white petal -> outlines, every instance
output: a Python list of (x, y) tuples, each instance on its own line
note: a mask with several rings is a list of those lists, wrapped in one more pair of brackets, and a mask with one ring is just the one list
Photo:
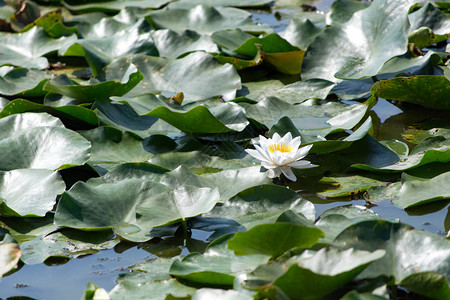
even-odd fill
[(313, 145), (308, 145), (303, 147), (302, 147), (298, 149), (296, 154), (295, 156), (295, 160), (298, 160), (306, 156), (311, 148), (312, 148)]
[(289, 132), (285, 134), (281, 139), (279, 143), (282, 144), (290, 144), (292, 140), (292, 134)]
[(262, 162), (261, 164), (264, 168), (269, 169), (277, 168), (278, 166), (273, 164), (273, 163)]
[(280, 168), (275, 168), (273, 169), (269, 169), (266, 173), (269, 178), (273, 178), (278, 177), (281, 175), (281, 171)]
[(274, 133), (273, 137), (272, 135), (272, 140), (271, 142), (275, 144), (278, 144), (279, 143), (281, 138), (279, 134), (278, 133)]
[(259, 142), (262, 147), (266, 148), (268, 147), (269, 141), (268, 139), (261, 135), (259, 135)]
[(316, 165), (315, 165), (306, 160), (298, 160), (300, 161), (296, 161), (289, 164), (289, 166), (294, 168), (299, 169), (310, 168), (318, 166)]
[(296, 181), (297, 179), (295, 175), (293, 174), (292, 170), (288, 167), (285, 167), (281, 168), (281, 170), (286, 177), (287, 178), (292, 181)]
[(264, 157), (264, 161), (270, 162), (272, 161), (271, 157), (268, 153), (268, 151), (266, 151), (266, 148), (263, 148), (258, 145), (254, 145), (255, 149), (259, 152), (262, 157)]
[(259, 151), (251, 149), (246, 149), (245, 151), (252, 156), (257, 159), (261, 161), (267, 161), (267, 160)]
[(293, 148), (295, 150), (297, 150), (301, 143), (301, 140), (300, 136), (295, 137), (293, 140), (292, 140), (290, 144)]

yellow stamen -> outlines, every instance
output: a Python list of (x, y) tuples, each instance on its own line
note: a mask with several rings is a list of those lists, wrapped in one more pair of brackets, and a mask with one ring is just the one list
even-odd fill
[(291, 145), (287, 144), (274, 144), (269, 146), (269, 151), (272, 153), (277, 150), (284, 153), (286, 152), (290, 152), (294, 149), (293, 148)]

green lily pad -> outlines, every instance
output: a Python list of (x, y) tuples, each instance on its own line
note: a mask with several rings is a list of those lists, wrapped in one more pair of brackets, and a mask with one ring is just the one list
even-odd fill
[(409, 37), (409, 41), (415, 44), (419, 48), (421, 49), (425, 47), (441, 41), (445, 41), (450, 35), (450, 21), (446, 15), (430, 3), (426, 3), (423, 7), (409, 15), (410, 26)]
[(298, 194), (291, 190), (283, 187), (271, 185), (261, 185), (244, 190), (239, 193), (220, 206), (217, 206), (205, 216), (210, 217), (220, 217), (235, 220), (248, 229), (254, 226), (265, 223), (273, 223), (284, 211), (289, 210), (303, 215), (312, 223), (315, 218), (315, 210), (313, 204), (298, 196)]
[(46, 32), (43, 29), (35, 27), (27, 32), (17, 34), (1, 32), (0, 35), (0, 65), (12, 65), (27, 68), (46, 69), (49, 65), (48, 60), (43, 56), (49, 53), (57, 51), (66, 44), (75, 42), (77, 38), (75, 35), (54, 39), (48, 36)]
[(300, 48), (301, 49), (306, 50), (316, 37), (318, 35), (324, 30), (315, 26), (310, 20), (306, 19), (292, 19), (288, 26), (284, 31), (280, 32), (280, 36), (286, 40), (292, 45)]
[(153, 299), (158, 300), (165, 300), (168, 296), (185, 298), (195, 293), (196, 289), (185, 285), (181, 283), (175, 279), (166, 279), (168, 280), (150, 281), (138, 285), (128, 282), (124, 282), (120, 284), (115, 286), (110, 292), (110, 296), (111, 300), (124, 300), (129, 299), (131, 293), (135, 300), (143, 300), (148, 299), (149, 294), (151, 294)]
[(333, 25), (345, 23), (350, 20), (354, 13), (360, 10), (366, 9), (371, 3), (369, 2), (363, 2), (351, 0), (337, 0), (332, 3), (329, 13), (327, 15), (327, 25)]
[(75, 99), (84, 103), (91, 103), (97, 100), (105, 100), (112, 96), (121, 96), (125, 94), (135, 87), (142, 79), (143, 77), (142, 73), (132, 64), (127, 64), (129, 65), (122, 68), (123, 69), (114, 68), (114, 66), (109, 66), (105, 71), (106, 74), (105, 81), (99, 82), (94, 80), (90, 85), (84, 85), (76, 84), (65, 75), (61, 75), (47, 82), (44, 87), (44, 90), (54, 93), (63, 95)]
[(43, 263), (48, 257), (63, 257), (74, 258), (83, 255), (98, 253), (99, 250), (109, 249), (114, 247), (119, 241), (112, 239), (112, 235), (110, 231), (86, 234), (79, 232), (71, 231), (63, 233), (57, 232), (44, 236), (40, 236), (21, 244), (20, 247), (22, 254), (21, 260), (25, 263), (29, 265)]
[(287, 251), (294, 248), (308, 248), (316, 244), (320, 237), (324, 236), (323, 232), (317, 228), (287, 223), (273, 223), (271, 224), (263, 224), (252, 227), (249, 231), (236, 233), (233, 239), (228, 242), (228, 248), (234, 251), (236, 256), (237, 255), (262, 254), (269, 255), (273, 258), (275, 258)]
[(427, 75), (416, 75), (418, 76), (406, 77), (397, 77), (392, 79), (379, 81), (372, 86), (371, 93), (373, 94), (386, 99), (408, 102), (418, 104), (428, 108), (441, 109), (450, 109), (450, 105), (448, 100), (450, 97), (450, 82), (445, 76)]
[(232, 161), (223, 159), (219, 157), (215, 156), (208, 155), (202, 152), (196, 151), (191, 152), (170, 152), (156, 155), (149, 159), (149, 162), (172, 170), (177, 168), (178, 166), (182, 165), (188, 168), (192, 171), (198, 174), (207, 173), (212, 173), (224, 170), (225, 169), (235, 169), (243, 166), (237, 161)]
[(151, 8), (155, 9), (167, 4), (169, 0), (121, 0), (117, 1), (106, 1), (90, 3), (85, 4), (83, 0), (80, 4), (71, 5), (64, 1), (63, 2), (64, 6), (71, 11), (75, 11), (79, 13), (86, 12), (100, 11), (101, 12), (116, 12), (128, 7), (145, 8)]
[(21, 252), (17, 244), (11, 243), (1, 243), (0, 246), (0, 278), (6, 273), (16, 266), (20, 258), (21, 254)]
[(181, 261), (175, 260), (170, 269), (170, 274), (175, 277), (196, 284), (200, 284), (208, 286), (225, 287), (232, 287), (235, 276), (252, 271), (259, 265), (268, 261), (268, 255), (258, 255), (258, 254), (242, 256), (235, 256), (231, 250), (227, 249), (227, 243), (233, 235), (227, 235), (216, 240), (211, 243), (203, 254), (197, 253), (192, 253), (183, 258)]
[(331, 248), (323, 248), (316, 252), (307, 249), (302, 255), (290, 258), (287, 263), (288, 269), (284, 274), (276, 279), (273, 284), (278, 287), (288, 296), (294, 298), (298, 295), (302, 295), (303, 299), (315, 299), (320, 298), (334, 291), (343, 286), (364, 270), (367, 266), (385, 256), (385, 250), (376, 250), (372, 252), (363, 251), (355, 249), (340, 250)]
[(6, 96), (13, 96), (33, 97), (44, 96), (47, 92), (43, 91), (43, 87), (46, 82), (51, 79), (51, 75), (45, 72), (31, 69), (19, 68), (7, 67), (3, 67), (0, 69), (0, 73), (3, 73), (0, 79), (0, 94)]
[(59, 168), (64, 168), (70, 165), (82, 165), (87, 161), (90, 152), (91, 144), (77, 133), (70, 130), (66, 129), (58, 119), (44, 113), (25, 113), (8, 116), (0, 119), (0, 126), (4, 129), (0, 135), (0, 150), (3, 154), (3, 158), (0, 162), (0, 169), (5, 171), (17, 169), (40, 169), (55, 170)]
[(180, 8), (185, 9), (192, 8), (198, 5), (216, 6), (221, 7), (225, 6), (238, 7), (259, 7), (267, 5), (272, 2), (269, 0), (243, 0), (245, 1), (237, 0), (192, 0), (194, 1), (188, 0), (181, 0), (179, 1), (170, 3), (168, 7), (172, 9), (175, 8)]
[[(138, 95), (150, 92), (163, 91), (176, 94), (180, 92), (184, 94), (184, 104), (217, 96), (222, 96), (226, 100), (234, 99), (236, 92), (241, 86), (241, 80), (235, 69), (230, 65), (222, 65), (214, 59), (212, 55), (200, 52), (195, 52), (179, 59), (166, 59), (141, 55), (137, 55), (130, 58), (130, 62), (134, 63), (143, 74), (144, 78), (140, 84), (132, 91), (132, 95)], [(108, 67), (118, 68), (123, 65), (124, 61), (119, 60)]]
[(164, 29), (160, 30), (157, 30), (151, 34), (160, 57), (171, 58), (177, 58), (184, 54), (196, 51), (202, 51), (211, 53), (219, 51), (218, 47), (212, 40), (210, 36), (198, 34), (197, 32), (188, 30), (178, 33), (169, 29)]
[(325, 233), (325, 237), (318, 242), (326, 243), (332, 243), (334, 240), (343, 230), (352, 225), (369, 219), (380, 219), (380, 216), (371, 210), (363, 206), (344, 206), (330, 209), (325, 211), (320, 215), (320, 219), (314, 224)]
[(349, 79), (356, 79), (376, 75), (386, 61), (395, 56), (405, 53), (407, 46), (407, 33), (408, 25), (407, 14), (411, 4), (406, 1), (400, 3), (394, 0), (381, 0), (373, 3), (368, 8), (355, 12), (350, 20), (342, 24), (337, 24), (328, 28), (315, 39), (308, 49), (307, 55), (304, 59), (302, 77), (303, 79), (320, 78), (335, 82), (340, 81), (336, 78)]
[[(179, 32), (181, 32), (188, 29), (203, 34), (211, 34), (216, 31), (223, 30), (240, 28), (242, 30), (247, 32), (258, 33), (271, 32), (270, 27), (256, 24), (252, 21), (249, 13), (240, 9), (232, 8), (216, 8), (203, 5), (199, 5), (190, 9), (174, 9), (155, 11), (151, 12), (146, 19), (151, 24), (155, 24), (157, 28), (167, 28)], [(197, 18), (202, 15), (201, 19)]]
[(84, 56), (89, 65), (94, 76), (100, 74), (103, 68), (111, 63), (114, 59), (135, 54), (143, 54), (147, 55), (158, 56), (159, 53), (152, 39), (151, 33), (140, 33), (138, 26), (132, 26), (134, 27), (124, 29), (102, 38), (97, 37), (94, 39), (82, 39), (64, 49), (60, 49), (60, 54), (63, 56)]
[(447, 187), (450, 177), (450, 171), (429, 179), (423, 179), (403, 174), (402, 179), (402, 186), (399, 191), (398, 198), (393, 201), (394, 204), (402, 208), (407, 208), (431, 202), (448, 199), (450, 198), (450, 193), (446, 187)]
[[(380, 159), (374, 159), (368, 164), (353, 164), (352, 168), (360, 169), (375, 172), (383, 172), (392, 173), (404, 171), (418, 167), (427, 164), (435, 162), (446, 162), (450, 161), (450, 141), (441, 136), (437, 136), (425, 140), (414, 149), (407, 157), (400, 159), (393, 151), (389, 151), (393, 157), (392, 158), (393, 161), (387, 159), (380, 156)], [(394, 156), (397, 156), (396, 160)]]
[(445, 276), (448, 281), (449, 274), (448, 270), (450, 262), (450, 248), (447, 240), (427, 232), (419, 230), (414, 230), (408, 225), (379, 220), (368, 220), (353, 225), (344, 230), (335, 240), (335, 244), (343, 246), (347, 249), (352, 248), (368, 251), (374, 251), (378, 249), (383, 249), (387, 252), (384, 257), (373, 263), (358, 276), (361, 278), (374, 278), (378, 276), (394, 277), (393, 283), (398, 284), (410, 275), (422, 272), (436, 272)]
[(134, 162), (145, 162), (154, 155), (144, 150), (141, 139), (127, 132), (124, 133), (112, 127), (100, 127), (87, 131), (81, 131), (80, 134), (92, 143), (91, 155), (88, 161), (93, 164), (115, 163)]
[(56, 202), (57, 195), (63, 193), (66, 187), (64, 182), (58, 173), (49, 170), (31, 169), (18, 169), (5, 172), (0, 172), (0, 197), (2, 201), (3, 210), (0, 214), (3, 216), (44, 216), (48, 211), (52, 210)]
[(27, 112), (45, 112), (59, 118), (64, 124), (66, 126), (72, 129), (86, 129), (98, 126), (99, 120), (95, 112), (89, 109), (79, 106), (71, 105), (56, 107), (40, 104), (23, 99), (15, 99), (4, 106), (0, 113), (0, 118), (15, 114), (19, 114)]
[(409, 290), (417, 293), (424, 296), (435, 299), (445, 299), (450, 297), (450, 290), (448, 282), (444, 275), (433, 272), (422, 272), (413, 274), (403, 279), (400, 283), (401, 286), (406, 288)]

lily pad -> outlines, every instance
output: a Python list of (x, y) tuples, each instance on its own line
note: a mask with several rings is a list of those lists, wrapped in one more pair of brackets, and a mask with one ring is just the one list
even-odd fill
[[(217, 96), (222, 96), (226, 100), (234, 99), (236, 92), (241, 86), (241, 80), (235, 69), (230, 65), (222, 65), (215, 60), (213, 56), (206, 53), (196, 52), (176, 60), (172, 59), (166, 59), (141, 55), (134, 56), (130, 58), (130, 62), (134, 63), (143, 74), (144, 78), (140, 84), (131, 92), (136, 95), (150, 92), (161, 91), (176, 93), (182, 92), (184, 95), (184, 104)], [(125, 62), (119, 60), (108, 67), (120, 67)]]
[(92, 145), (91, 155), (89, 162), (93, 164), (112, 163), (137, 162), (144, 162), (154, 155), (144, 150), (141, 139), (129, 133), (124, 133), (112, 127), (99, 127), (88, 131), (79, 132), (83, 137), (90, 141)]
[[(407, 45), (407, 36), (408, 24), (407, 13), (411, 5), (409, 1), (381, 0), (373, 3), (368, 8), (355, 12), (350, 20), (342, 24), (337, 24), (328, 28), (315, 39), (308, 49), (303, 65), (302, 79), (320, 78), (335, 82), (341, 81), (338, 79), (356, 79), (376, 75), (386, 61), (395, 56), (405, 53)], [(337, 46), (340, 51), (335, 51)]]
[(431, 202), (450, 198), (450, 193), (446, 187), (450, 178), (450, 171), (429, 179), (423, 179), (403, 174), (402, 179), (402, 186), (399, 191), (398, 198), (393, 201), (394, 204), (404, 209), (415, 206)]
[(315, 218), (315, 210), (312, 204), (298, 196), (298, 194), (289, 189), (283, 187), (271, 185), (263, 185), (247, 189), (239, 193), (220, 206), (217, 206), (205, 216), (212, 217), (223, 217), (237, 221), (248, 229), (259, 224), (274, 222), (284, 211), (289, 210), (303, 215), (312, 223)]
[(271, 32), (270, 27), (256, 24), (252, 21), (249, 13), (240, 9), (232, 8), (216, 8), (203, 5), (198, 5), (190, 9), (170, 9), (151, 12), (146, 19), (151, 24), (155, 24), (157, 28), (167, 28), (179, 32), (181, 32), (188, 29), (203, 34), (211, 34), (216, 31), (223, 30), (240, 28), (242, 30), (247, 32), (258, 33)]
[(43, 87), (46, 82), (51, 79), (51, 75), (45, 72), (31, 69), (20, 68), (6, 67), (7, 66), (0, 68), (0, 72), (2, 75), (0, 78), (0, 94), (5, 96), (9, 96), (16, 95), (14, 96), (33, 97), (44, 96), (47, 92), (43, 91)]
[(52, 80), (48, 81), (44, 86), (44, 90), (54, 93), (63, 95), (75, 99), (84, 103), (91, 103), (97, 100), (105, 100), (112, 96), (121, 96), (127, 93), (141, 81), (143, 77), (142, 73), (133, 64), (128, 64), (128, 65), (119, 70), (111, 66), (105, 71), (106, 75), (105, 81), (100, 82), (94, 80), (91, 84), (85, 85), (76, 84), (65, 75), (61, 75)]
[(196, 284), (200, 284), (208, 286), (227, 287), (232, 287), (235, 277), (241, 274), (246, 273), (251, 271), (259, 265), (268, 261), (268, 255), (257, 255), (235, 256), (231, 250), (227, 249), (227, 241), (228, 243), (232, 235), (227, 235), (216, 240), (211, 243), (203, 254), (197, 253), (192, 253), (183, 258), (181, 261), (175, 260), (170, 269), (170, 274), (175, 277)]
[(290, 258), (287, 263), (289, 267), (287, 271), (273, 282), (274, 285), (279, 287), (289, 297), (296, 298), (296, 295), (301, 295), (306, 299), (315, 299), (320, 298), (336, 290), (350, 281), (374, 261), (376, 261), (385, 255), (385, 250), (377, 250), (373, 252), (362, 251), (354, 249), (340, 250), (331, 248), (323, 248), (317, 252), (308, 250), (299, 256)]
[(373, 263), (358, 276), (361, 278), (373, 278), (379, 276), (392, 276), (395, 284), (399, 284), (403, 280), (409, 276), (421, 272), (436, 272), (444, 275), (448, 281), (450, 275), (448, 272), (450, 261), (450, 248), (447, 240), (427, 232), (413, 229), (408, 225), (379, 220), (367, 220), (369, 221), (360, 222), (347, 228), (335, 239), (335, 244), (344, 246), (346, 249), (353, 248), (368, 251), (373, 251), (379, 249), (383, 249), (387, 252), (384, 257)]
[(64, 168), (70, 165), (82, 165), (87, 161), (90, 152), (91, 144), (77, 133), (65, 128), (58, 119), (44, 113), (25, 113), (13, 115), (0, 119), (0, 126), (4, 129), (0, 135), (0, 150), (3, 154), (3, 158), (0, 162), (0, 169), (5, 171), (17, 169), (40, 169), (55, 170), (59, 168)]
[(0, 118), (8, 116), (8, 115), (17, 114), (28, 112), (45, 112), (59, 118), (63, 122), (66, 127), (73, 129), (87, 129), (98, 126), (99, 120), (95, 112), (87, 108), (79, 106), (71, 105), (56, 107), (40, 104), (23, 99), (16, 99), (6, 104), (0, 114)]
[(70, 5), (64, 1), (63, 2), (65, 7), (72, 11), (80, 12), (90, 12), (94, 11), (109, 12), (116, 12), (128, 7), (147, 8), (158, 8), (169, 2), (169, 0), (122, 0), (118, 1), (104, 1), (85, 4), (82, 0), (82, 4)]
[(48, 211), (52, 210), (56, 202), (57, 195), (63, 193), (65, 189), (65, 184), (58, 173), (49, 170), (31, 169), (18, 169), (5, 172), (0, 172), (0, 197), (2, 201), (3, 210), (0, 214), (3, 216), (44, 216)]
[(263, 224), (252, 227), (249, 231), (236, 233), (233, 239), (228, 242), (228, 248), (234, 251), (236, 256), (237, 255), (262, 254), (269, 255), (273, 258), (276, 258), (285, 252), (294, 248), (308, 248), (316, 244), (320, 237), (324, 236), (323, 232), (317, 228), (287, 223), (274, 223), (272, 224)]
[(397, 77), (392, 79), (379, 81), (372, 86), (371, 93), (373, 94), (386, 99), (413, 103), (421, 105), (425, 107), (437, 109), (450, 109), (450, 105), (448, 99), (450, 99), (450, 81), (445, 76), (427, 75), (416, 75), (418, 76), (406, 77)]
[(44, 30), (38, 27), (35, 27), (26, 32), (17, 34), (1, 32), (0, 35), (0, 66), (5, 64), (24, 67), (27, 68), (46, 69), (49, 65), (48, 60), (43, 56), (49, 53), (57, 51), (66, 44), (75, 42), (77, 38), (75, 35), (54, 39), (48, 36)]

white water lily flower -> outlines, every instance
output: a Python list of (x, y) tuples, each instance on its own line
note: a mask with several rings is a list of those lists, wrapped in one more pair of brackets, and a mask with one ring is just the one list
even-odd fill
[(260, 135), (259, 145), (254, 145), (256, 150), (248, 149), (245, 151), (252, 156), (261, 161), (261, 165), (268, 170), (267, 173), (268, 177), (273, 178), (280, 176), (282, 172), (286, 177), (292, 181), (296, 181), (296, 177), (290, 168), (296, 168), (298, 169), (314, 167), (308, 160), (300, 160), (307, 155), (312, 146), (312, 144), (299, 149), (301, 142), (300, 137), (296, 137), (292, 140), (292, 134), (289, 132), (282, 137), (276, 132), (273, 137), (268, 139)]

